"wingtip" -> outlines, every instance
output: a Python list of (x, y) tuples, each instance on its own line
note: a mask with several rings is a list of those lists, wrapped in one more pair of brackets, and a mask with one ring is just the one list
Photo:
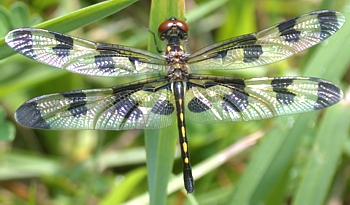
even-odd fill
[(315, 103), (314, 109), (317, 110), (323, 109), (331, 106), (337, 103), (342, 99), (344, 95), (342, 90), (336, 85), (326, 80), (322, 79), (314, 78), (310, 78), (310, 80), (317, 82), (318, 82), (318, 92), (317, 94), (318, 98), (316, 102)]
[(42, 117), (40, 110), (35, 102), (30, 100), (20, 106), (15, 113), (15, 120), (20, 124), (27, 127), (39, 129), (50, 129), (50, 126)]

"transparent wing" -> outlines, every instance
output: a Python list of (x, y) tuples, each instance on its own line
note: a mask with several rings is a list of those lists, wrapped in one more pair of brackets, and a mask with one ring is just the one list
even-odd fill
[(164, 57), (153, 53), (134, 48), (119, 45), (109, 44), (101, 44), (59, 33), (42, 29), (32, 28), (20, 28), (12, 31), (7, 34), (5, 38), (6, 43), (17, 52), (31, 59), (76, 73), (88, 75), (113, 77), (126, 76), (133, 76), (143, 74), (160, 73), (165, 72), (164, 65)]
[(296, 77), (262, 78), (255, 78), (246, 80), (208, 77), (207, 79), (201, 78), (207, 81), (203, 84), (189, 82), (187, 91), (185, 94), (185, 104), (187, 111), (187, 116), (193, 121), (200, 123), (214, 123), (236, 121), (241, 121), (258, 120), (277, 116), (300, 113), (322, 109), (330, 106), (340, 101), (343, 95), (342, 91), (335, 85), (325, 80), (316, 78)]
[(188, 61), (191, 71), (203, 70), (226, 69), (238, 69), (264, 65), (285, 59), (299, 52), (317, 44), (326, 39), (332, 35), (341, 28), (345, 21), (345, 17), (341, 13), (334, 11), (323, 10), (305, 14), (283, 22), (256, 33), (242, 36), (217, 43), (204, 48), (192, 54), (188, 57)]
[(21, 124), (28, 127), (42, 129), (71, 129), (75, 130), (80, 129), (117, 130), (142, 129), (157, 129), (171, 125), (175, 119), (174, 104), (174, 99), (173, 94), (169, 91), (170, 87), (167, 83), (148, 84), (147, 82), (142, 82), (104, 89), (99, 89), (81, 90), (45, 95), (38, 97), (29, 100), (19, 107), (15, 114), (16, 121)]

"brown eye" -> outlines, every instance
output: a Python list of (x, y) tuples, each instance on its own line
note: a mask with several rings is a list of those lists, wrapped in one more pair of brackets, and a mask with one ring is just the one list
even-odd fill
[(174, 24), (174, 20), (167, 20), (162, 23), (160, 25), (158, 29), (159, 34), (160, 33), (163, 33), (170, 29)]
[(180, 20), (175, 20), (174, 23), (176, 23), (176, 26), (187, 33), (189, 30), (188, 25), (184, 22)]
[(180, 20), (174, 19), (176, 18), (172, 18), (168, 20), (167, 20), (160, 24), (159, 29), (158, 27), (158, 32), (161, 33), (163, 33), (175, 26), (187, 33), (189, 29), (188, 28), (187, 24), (184, 22)]

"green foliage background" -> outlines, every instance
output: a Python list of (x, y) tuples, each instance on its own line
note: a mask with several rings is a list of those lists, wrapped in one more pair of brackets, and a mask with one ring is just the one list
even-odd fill
[[(7, 57), (13, 53), (5, 44), (2, 37), (12, 28), (33, 26), (42, 22), (39, 26), (95, 41), (121, 44), (144, 49), (152, 42), (148, 28), (155, 32), (154, 25), (174, 14), (166, 5), (159, 5), (163, 1), (151, 1), (111, 0), (95, 6), (97, 1), (88, 0), (74, 1), (68, 0), (24, 1), (2, 0), (0, 8), (0, 97), (0, 105), (5, 112), (1, 112), (0, 133), (7, 133), (0, 143), (0, 204), (147, 204), (150, 196), (151, 204), (326, 204), (336, 200), (340, 204), (350, 203), (349, 166), (350, 143), (349, 138), (350, 112), (348, 100), (322, 111), (259, 121), (204, 125), (187, 122), (191, 156), (196, 188), (195, 194), (187, 195), (183, 190), (181, 158), (177, 147), (174, 161), (167, 156), (169, 150), (163, 149), (153, 155), (148, 151), (148, 162), (155, 166), (148, 167), (148, 172), (157, 174), (147, 179), (146, 156), (143, 131), (46, 131), (24, 128), (14, 122), (13, 115), (17, 107), (30, 98), (44, 94), (81, 89), (107, 87), (138, 80), (134, 78), (104, 78), (77, 75), (32, 61), (19, 55)], [(218, 0), (214, 1), (198, 0), (187, 0), (185, 12), (181, 5), (182, 1), (168, 1), (179, 6), (179, 14), (190, 26), (188, 50), (193, 51), (220, 40), (257, 31), (298, 15), (320, 9), (333, 9), (341, 12), (349, 19), (341, 30), (327, 41), (301, 54), (284, 61), (267, 66), (238, 71), (217, 72), (212, 74), (248, 78), (266, 76), (310, 76), (324, 78), (340, 86), (347, 95), (349, 81), (350, 25), (349, 0), (340, 1), (280, 1), (276, 0), (240, 1)], [(177, 136), (176, 125), (161, 130), (159, 138), (174, 145), (173, 135)], [(161, 179), (168, 179), (169, 175), (160, 164), (165, 161), (174, 165), (167, 192), (165, 188), (155, 186), (163, 183)], [(16, 139), (11, 140), (15, 133)]]

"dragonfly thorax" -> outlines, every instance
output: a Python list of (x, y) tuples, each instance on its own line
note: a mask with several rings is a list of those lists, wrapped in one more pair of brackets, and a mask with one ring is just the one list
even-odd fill
[(167, 73), (167, 77), (169, 77), (170, 81), (180, 81), (184, 80), (187, 75), (188, 77), (188, 71), (187, 58), (185, 53), (184, 48), (180, 43), (178, 38), (176, 37), (171, 37), (166, 48), (166, 55)]
[(169, 77), (170, 81), (181, 81), (183, 80), (189, 75), (188, 70), (188, 66), (186, 62), (186, 56), (183, 50), (182, 46), (178, 46), (179, 50), (175, 49), (176, 50), (170, 50), (174, 48), (171, 46), (167, 46), (167, 50), (168, 48), (171, 52), (167, 53), (167, 62), (166, 60), (167, 66), (167, 77)]

